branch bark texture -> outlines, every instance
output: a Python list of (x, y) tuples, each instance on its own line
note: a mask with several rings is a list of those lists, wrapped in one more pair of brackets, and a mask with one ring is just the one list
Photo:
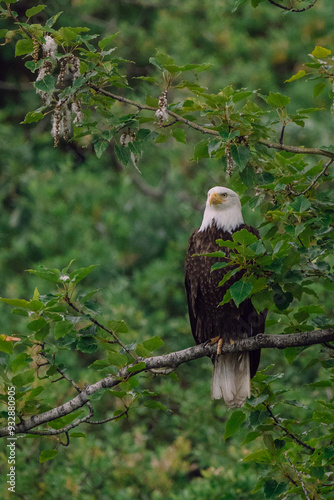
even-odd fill
[[(201, 344), (189, 348), (163, 355), (145, 358), (137, 358), (135, 363), (123, 368), (115, 375), (108, 376), (93, 384), (86, 386), (79, 394), (69, 401), (51, 410), (45, 412), (39, 415), (35, 415), (17, 424), (15, 428), (15, 434), (24, 433), (24, 434), (41, 425), (69, 414), (78, 409), (88, 404), (91, 395), (101, 390), (113, 388), (123, 381), (141, 372), (150, 372), (157, 373), (156, 369), (174, 369), (184, 363), (216, 353), (217, 345)], [(232, 345), (226, 344), (222, 346), (222, 354), (226, 353), (252, 351), (261, 348), (271, 348), (284, 349), (288, 347), (294, 347), (307, 346), (334, 341), (334, 327), (330, 329), (283, 335), (270, 335), (260, 334), (254, 337), (237, 341)], [(73, 428), (83, 422), (91, 423), (88, 421), (92, 416), (90, 411), (90, 414), (72, 423), (69, 427)], [(0, 429), (0, 437), (10, 435), (8, 427)], [(134, 371), (130, 370), (137, 364), (142, 362), (145, 363), (145, 367), (141, 367)], [(45, 434), (45, 431), (36, 431), (36, 433)], [(58, 433), (65, 432), (62, 428)]]

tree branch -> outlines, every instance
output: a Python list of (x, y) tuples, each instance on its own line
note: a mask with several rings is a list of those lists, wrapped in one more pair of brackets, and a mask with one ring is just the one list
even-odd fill
[[(34, 415), (27, 420), (23, 420), (16, 425), (14, 434), (26, 433), (38, 426), (69, 414), (78, 409), (86, 405), (91, 395), (103, 389), (109, 389), (116, 386), (123, 381), (141, 372), (149, 372), (158, 369), (175, 368), (184, 363), (193, 360), (206, 356), (210, 356), (216, 353), (217, 346), (204, 343), (175, 352), (168, 354), (146, 358), (137, 358), (136, 363), (120, 369), (116, 376), (110, 375), (91, 385), (87, 385), (77, 396), (62, 405), (38, 415)], [(261, 348), (274, 348), (283, 349), (290, 347), (306, 346), (334, 341), (334, 327), (330, 329), (283, 335), (270, 335), (260, 334), (256, 336), (238, 341), (231, 345), (227, 343), (222, 346), (222, 353), (226, 353), (252, 351)], [(135, 371), (127, 371), (140, 362), (145, 362), (145, 367)], [(0, 438), (11, 434), (8, 427), (0, 429)], [(78, 425), (77, 420), (60, 431), (65, 432)], [(92, 417), (91, 410), (90, 414), (83, 418), (79, 419), (79, 423), (89, 420)], [(40, 433), (50, 433), (47, 431), (37, 431)]]
[(309, 452), (314, 453), (315, 449), (302, 441), (298, 438), (285, 427), (281, 424), (279, 420), (273, 413), (269, 405), (264, 403), (264, 405), (274, 422), (276, 426), (280, 428), (283, 432), (297, 443), (307, 449)]
[(287, 11), (292, 12), (302, 12), (306, 11), (311, 8), (316, 4), (317, 0), (313, 0), (312, 3), (305, 7), (298, 9), (290, 8), (282, 5), (278, 3), (274, 0), (268, 0), (268, 2), (275, 6)]
[(303, 492), (305, 496), (306, 500), (311, 500), (309, 496), (303, 481), (301, 475), (290, 459), (287, 452), (286, 451), (285, 455), (288, 461), (295, 472), (301, 484)]
[(267, 140), (263, 139), (259, 139), (259, 143), (269, 148), (291, 152), (297, 154), (302, 154), (319, 155), (327, 157), (334, 160), (334, 152), (330, 151), (327, 151), (323, 149), (315, 148), (308, 148), (293, 146), (286, 145), (277, 143), (273, 143)]
[(301, 192), (297, 192), (290, 188), (289, 192), (295, 196), (298, 196), (303, 195), (313, 187), (321, 176), (326, 174), (326, 171), (331, 164), (333, 163), (334, 159), (330, 159), (325, 165), (319, 174), (314, 178), (309, 186), (302, 191)]
[[(291, 152), (298, 154), (306, 154), (324, 156), (334, 160), (334, 152), (316, 148), (307, 148), (294, 146), (290, 146), (278, 143), (274, 143), (264, 139), (259, 139), (259, 143), (269, 148)], [(123, 103), (128, 104), (135, 107), (139, 110), (157, 111), (157, 108), (135, 102), (124, 97), (112, 93), (92, 83), (88, 83), (88, 86), (97, 92)], [(215, 130), (204, 127), (185, 118), (170, 110), (167, 110), (168, 114), (176, 121), (181, 122), (190, 127), (204, 134), (208, 134), (216, 137), (220, 137), (219, 132)]]

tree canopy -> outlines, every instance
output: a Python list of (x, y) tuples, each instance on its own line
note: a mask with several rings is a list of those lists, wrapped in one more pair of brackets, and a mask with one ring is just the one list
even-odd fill
[[(109, 498), (167, 499), (331, 498), (334, 483), (333, 374), (333, 138), (334, 60), (332, 55), (334, 6), (326, 0), (258, 0), (161, 2), (152, 0), (51, 2), (46, 5), (35, 2), (0, 1), (2, 86), (1, 136), (1, 310), (3, 329), (0, 336), (2, 422), (0, 433), (4, 441), (18, 435), (15, 460), (16, 494), (24, 499), (29, 488), (36, 498)], [(261, 241), (243, 229), (222, 245), (231, 247), (226, 282), (240, 269), (244, 276), (229, 288), (222, 302), (234, 301), (237, 306), (249, 297), (257, 311), (268, 310), (265, 335), (223, 346), (223, 353), (264, 348), (260, 370), (252, 382), (252, 396), (244, 408), (231, 411), (210, 399), (210, 345), (193, 346), (183, 288), (183, 263), (189, 235), (199, 224), (207, 190), (215, 185), (226, 185), (240, 194), (245, 221), (259, 228)], [(212, 255), (212, 273), (219, 267), (223, 250)], [(9, 401), (15, 401), (15, 423), (10, 421)], [(2, 454), (3, 469), (8, 469), (8, 455)], [(4, 499), (12, 494), (4, 484)]]

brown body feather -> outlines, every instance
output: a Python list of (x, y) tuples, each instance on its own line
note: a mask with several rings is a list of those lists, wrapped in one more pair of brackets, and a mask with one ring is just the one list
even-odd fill
[[(219, 287), (219, 283), (227, 272), (226, 268), (211, 271), (211, 266), (218, 260), (225, 260), (205, 256), (193, 255), (214, 252), (220, 249), (216, 241), (217, 239), (232, 240), (232, 233), (217, 228), (214, 223), (210, 227), (202, 231), (195, 230), (190, 237), (185, 266), (185, 283), (191, 327), (194, 338), (197, 344), (202, 343), (218, 336), (225, 341), (236, 340), (256, 335), (264, 332), (266, 312), (258, 313), (253, 306), (250, 299), (246, 299), (237, 307), (232, 300), (223, 306), (219, 306), (228, 288), (242, 277), (242, 272), (237, 273), (227, 283)], [(216, 373), (226, 371), (224, 377), (228, 377), (231, 370), (234, 374), (234, 379), (238, 379), (238, 369), (247, 372), (249, 378), (254, 376), (258, 368), (260, 357), (260, 349), (240, 356), (236, 354), (220, 357), (226, 361), (225, 367), (217, 367)], [(236, 397), (234, 402), (230, 404), (224, 394), (218, 396), (213, 394), (214, 398), (223, 397), (229, 406), (241, 406), (249, 395), (249, 390), (244, 389), (248, 394), (238, 402)], [(245, 229), (259, 237), (259, 233), (255, 228), (242, 223), (233, 232)], [(232, 389), (236, 392), (241, 392), (237, 389)]]

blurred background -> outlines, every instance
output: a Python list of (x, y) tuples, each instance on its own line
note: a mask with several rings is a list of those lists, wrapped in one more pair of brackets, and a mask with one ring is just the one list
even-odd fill
[[(26, 113), (41, 104), (32, 86), (33, 76), (24, 66), (24, 60), (14, 57), (14, 44), (7, 44), (0, 49), (0, 296), (30, 299), (37, 285), (41, 294), (51, 288), (25, 271), (40, 265), (62, 269), (74, 258), (76, 268), (97, 264), (97, 268), (81, 285), (85, 292), (99, 288), (97, 300), (106, 321), (124, 319), (130, 328), (129, 342), (158, 335), (166, 342), (161, 352), (177, 350), (193, 345), (188, 320), (183, 283), (183, 267), (188, 238), (192, 230), (200, 225), (207, 190), (216, 184), (233, 188), (220, 163), (213, 160), (190, 161), (199, 135), (186, 129), (187, 145), (181, 145), (174, 140), (155, 146), (148, 144), (139, 165), (141, 175), (130, 165), (124, 168), (118, 163), (111, 146), (99, 160), (89, 146), (85, 148), (74, 143), (63, 143), (55, 150), (47, 119), (33, 125), (19, 125)], [(237, 462), (250, 452), (242, 436), (223, 442), (224, 424), (230, 415), (223, 406), (210, 401), (211, 362), (204, 359), (179, 367), (176, 377), (147, 378), (146, 386), (161, 393), (160, 399), (168, 408), (167, 413), (142, 407), (132, 409), (127, 419), (88, 429), (87, 437), (73, 440), (69, 448), (60, 448), (56, 460), (39, 465), (37, 451), (53, 446), (47, 439), (22, 440), (18, 454), (18, 498), (64, 498), (128, 500), (133, 499), (247, 499), (263, 467)], [(282, 93), (291, 96), (295, 109), (328, 106), (330, 96), (325, 92), (313, 99), (313, 82), (283, 83), (300, 69), (315, 46), (333, 47), (334, 5), (330, 0), (320, 0), (314, 8), (302, 14), (283, 15), (281, 11), (263, 1), (256, 10), (247, 4), (232, 14), (233, 0), (112, 0), (49, 0), (45, 10), (39, 14), (40, 22), (63, 10), (56, 26), (84, 26), (103, 36), (118, 32), (117, 55), (135, 63), (123, 63), (132, 91), (125, 91), (128, 98), (140, 101), (146, 90), (145, 83), (133, 77), (154, 75), (156, 69), (148, 62), (157, 49), (172, 56), (177, 63), (212, 63), (212, 69), (199, 75), (199, 82), (214, 92), (229, 85)], [(329, 142), (332, 124), (317, 121), (316, 113), (305, 128), (296, 128), (294, 143), (318, 146)], [(291, 368), (282, 353), (264, 352), (261, 368), (275, 362), (275, 371), (285, 371), (285, 379), (298, 388), (304, 363), (299, 357)], [(99, 378), (87, 366), (95, 360), (79, 355), (66, 360), (76, 381), (91, 382)], [(19, 336), (26, 323), (10, 313), (10, 308), (0, 304), (2, 333)], [(111, 397), (106, 396), (96, 403), (102, 419), (115, 405)], [(19, 17), (36, 2), (20, 1), (14, 5)], [(257, 223), (260, 215), (245, 211), (247, 223)], [(311, 366), (303, 380), (318, 376)], [(163, 88), (152, 87), (152, 97), (158, 98)], [(262, 492), (253, 494), (254, 499), (263, 499)], [(2, 21), (0, 28), (6, 27), (8, 22)]]

